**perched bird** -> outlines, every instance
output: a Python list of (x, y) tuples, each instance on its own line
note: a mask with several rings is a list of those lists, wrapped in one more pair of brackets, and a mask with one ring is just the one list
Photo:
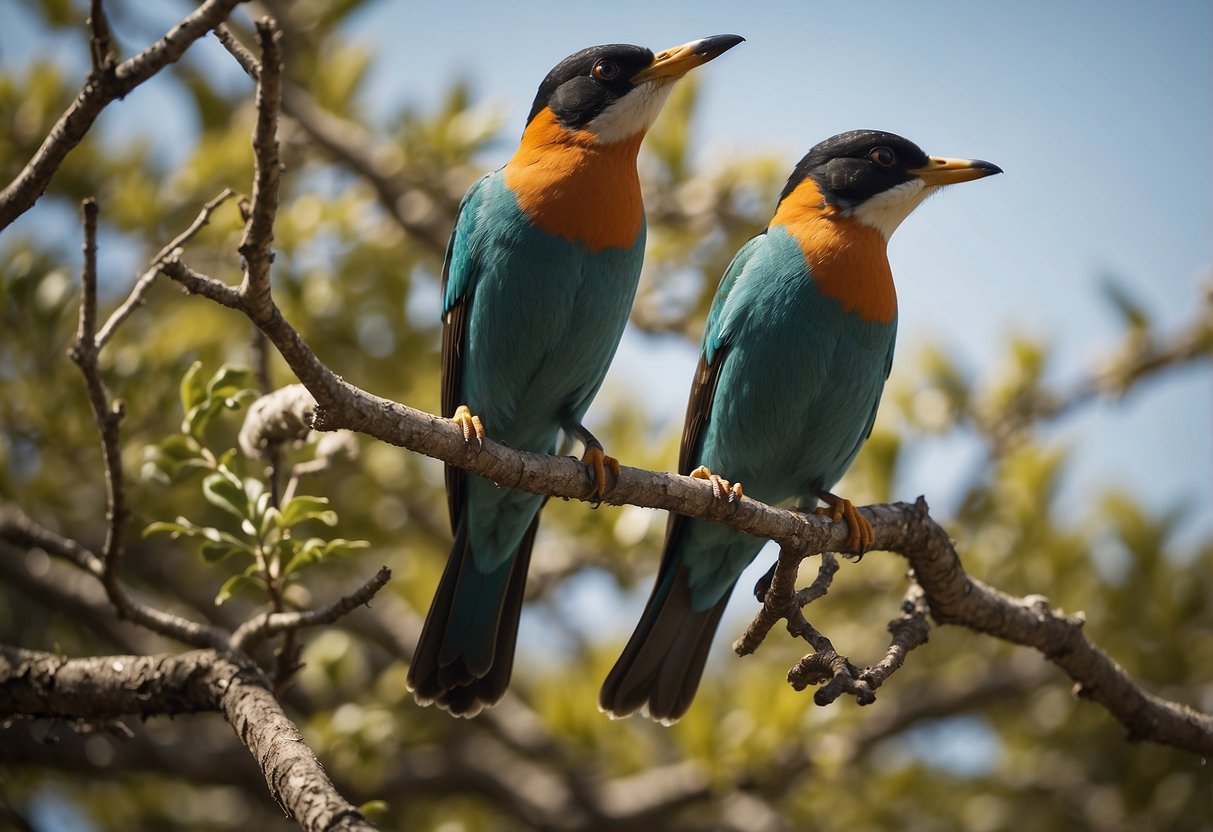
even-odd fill
[[(504, 167), (481, 178), (464, 197), (447, 250), (443, 276), (442, 410), (462, 426), (466, 440), (478, 444), (485, 434), (516, 449), (553, 454), (560, 430), (584, 443), (595, 497), (606, 493), (606, 467), (619, 468), (581, 423), (618, 346), (635, 294), (645, 245), (646, 227), (636, 163), (639, 146), (678, 78), (743, 41), (740, 36), (719, 34), (658, 53), (633, 45), (603, 45), (575, 52), (550, 71), (538, 89), (518, 150)], [(543, 497), (507, 489), (448, 465), (446, 480), (454, 544), (423, 628), (408, 675), (408, 684), (420, 704), (435, 703), (455, 716), (471, 716), (501, 698), (509, 682), (528, 565)]]
[[(827, 505), (818, 511), (850, 524), (850, 547), (860, 553), (872, 544), (872, 529), (849, 502), (830, 493), (871, 431), (892, 360), (897, 322), (896, 295), (886, 252), (889, 236), (924, 199), (941, 187), (1002, 172), (988, 162), (929, 157), (912, 142), (890, 133), (862, 130), (840, 134), (817, 145), (794, 167), (769, 226), (739, 249), (721, 281), (709, 313), (685, 421), (678, 471), (711, 480), (720, 499), (735, 500), (742, 492), (714, 471), (744, 483), (748, 496), (773, 504), (796, 499), (804, 506)], [(639, 711), (669, 725), (686, 712), (699, 684), (709, 647), (734, 584), (765, 542), (718, 524), (671, 514), (656, 583), (639, 624), (600, 691), (599, 708), (617, 718)]]

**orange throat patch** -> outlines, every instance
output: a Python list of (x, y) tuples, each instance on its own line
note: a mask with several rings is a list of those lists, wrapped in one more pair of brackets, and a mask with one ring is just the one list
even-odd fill
[(598, 144), (592, 132), (568, 130), (559, 124), (553, 112), (545, 107), (528, 125), (519, 148), (503, 170), (505, 184), (515, 195), (521, 208), (533, 225), (555, 236), (584, 245), (596, 252), (608, 248), (628, 248), (634, 243), (643, 223), (643, 207), (635, 159), (644, 134), (610, 144)]
[(840, 302), (846, 311), (856, 313), (867, 322), (889, 323), (895, 318), (897, 308), (896, 293), (887, 256), (887, 241), (880, 231), (843, 215), (837, 207), (826, 204), (815, 182), (807, 177), (780, 204), (770, 224), (771, 228), (782, 226), (801, 248), (817, 285), (822, 294)]

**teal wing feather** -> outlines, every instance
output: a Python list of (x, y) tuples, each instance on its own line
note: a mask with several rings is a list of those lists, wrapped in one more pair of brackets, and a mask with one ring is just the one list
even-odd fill
[[(443, 264), (441, 285), (443, 329), (441, 353), (441, 413), (446, 418), (451, 418), (459, 405), (463, 378), (463, 363), (466, 350), (466, 327), (470, 302), (470, 291), (475, 282), (478, 268), (473, 252), (478, 216), (474, 206), (478, 204), (480, 192), (491, 174), (482, 178), (468, 191), (460, 202), (453, 231), (449, 239)], [(465, 477), (462, 470), (446, 464), (444, 470), (451, 527), (455, 531), (464, 501)]]
[(691, 388), (680, 449), (679, 473), (687, 475), (699, 465), (696, 459), (703, 430), (711, 411), (722, 361), (722, 353), (731, 338), (732, 318), (724, 314), (730, 293), (747, 264), (765, 242), (765, 232), (748, 240), (734, 256), (718, 286), (706, 321), (699, 362)]

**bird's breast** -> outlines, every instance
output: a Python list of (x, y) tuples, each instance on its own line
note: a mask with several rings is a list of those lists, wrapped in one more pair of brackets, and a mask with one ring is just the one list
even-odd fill
[(627, 249), (635, 242), (644, 222), (643, 206), (636, 166), (636, 157), (643, 134), (619, 142), (600, 144), (589, 132), (569, 130), (560, 125), (550, 110), (545, 109), (535, 116), (527, 127), (520, 147), (503, 171), (505, 185), (514, 193), (520, 208), (532, 225), (556, 237), (583, 245), (596, 252), (611, 248)]
[(879, 231), (844, 215), (825, 203), (814, 182), (807, 178), (794, 192), (784, 199), (771, 222), (771, 229), (782, 227), (801, 249), (817, 287), (822, 294), (841, 303), (845, 311), (855, 313), (866, 322), (889, 323), (895, 319), (897, 308), (896, 293), (887, 256), (887, 240)]

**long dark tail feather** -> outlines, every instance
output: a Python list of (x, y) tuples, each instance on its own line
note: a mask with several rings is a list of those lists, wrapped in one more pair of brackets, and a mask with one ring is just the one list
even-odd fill
[(455, 716), (471, 717), (500, 700), (510, 681), (528, 568), (539, 520), (538, 513), (528, 528), (512, 558), (495, 573), (486, 575), (477, 571), (462, 523), (430, 608), (406, 679), (419, 705), (435, 704)]
[(696, 611), (691, 602), (689, 586), (685, 570), (679, 566), (671, 578), (658, 581), (634, 633), (602, 686), (599, 697), (599, 708), (614, 718), (624, 717), (639, 711), (650, 718), (667, 725), (677, 721), (688, 709), (698, 688), (712, 641), (731, 593), (732, 586), (717, 604), (705, 611)]

